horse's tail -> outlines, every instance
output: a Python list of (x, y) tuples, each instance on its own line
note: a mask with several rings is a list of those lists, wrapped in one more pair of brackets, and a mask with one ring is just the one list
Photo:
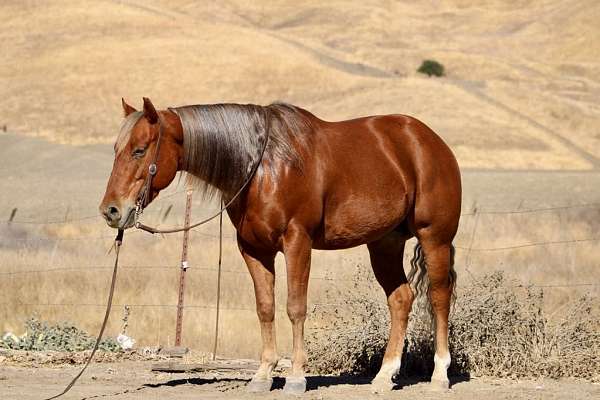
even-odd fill
[[(407, 277), (409, 284), (412, 286), (417, 298), (423, 294), (426, 294), (427, 298), (430, 299), (430, 286), (427, 274), (427, 268), (425, 256), (423, 252), (421, 244), (417, 243), (414, 248), (414, 252), (413, 257), (410, 262), (411, 268)], [(450, 248), (449, 273), (448, 278), (452, 293), (451, 298), (451, 304), (453, 304), (455, 300), (455, 290), (457, 274), (454, 267), (455, 253), (455, 248), (451, 243)], [(428, 310), (430, 314), (432, 313), (431, 304), (432, 303), (428, 302)]]

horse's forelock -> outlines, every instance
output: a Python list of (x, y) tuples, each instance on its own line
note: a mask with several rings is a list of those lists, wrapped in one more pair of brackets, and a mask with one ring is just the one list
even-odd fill
[(130, 113), (122, 122), (118, 136), (114, 146), (116, 156), (123, 150), (129, 141), (133, 128), (141, 118), (144, 112), (138, 111)]

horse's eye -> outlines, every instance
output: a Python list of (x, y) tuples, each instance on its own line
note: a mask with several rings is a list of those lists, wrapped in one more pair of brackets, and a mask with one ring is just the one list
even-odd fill
[(144, 156), (146, 149), (144, 148), (137, 148), (133, 151), (132, 156), (135, 158), (140, 158), (143, 156)]

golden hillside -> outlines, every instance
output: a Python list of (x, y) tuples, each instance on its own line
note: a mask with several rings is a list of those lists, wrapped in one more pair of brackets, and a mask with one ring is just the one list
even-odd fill
[[(275, 3), (228, 0), (216, 5), (183, 1), (133, 1), (63, 2), (4, 1), (0, 6), (2, 54), (0, 67), (0, 124), (18, 133), (46, 137), (56, 141), (77, 144), (113, 141), (121, 118), (120, 96), (137, 105), (147, 95), (160, 107), (209, 102), (250, 102), (262, 104), (280, 100), (297, 104), (326, 119), (339, 119), (377, 113), (405, 113), (421, 118), (449, 142), (463, 167), (501, 169), (594, 169), (600, 167), (600, 23), (600, 3), (594, 0), (488, 1), (484, 5), (472, 0), (405, 2), (378, 0), (356, 2), (280, 1)], [(446, 65), (447, 77), (429, 78), (415, 71), (424, 58), (433, 58)]]

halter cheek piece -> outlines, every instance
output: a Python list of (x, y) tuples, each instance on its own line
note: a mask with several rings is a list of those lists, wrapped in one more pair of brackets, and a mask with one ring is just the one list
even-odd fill
[(148, 173), (145, 181), (137, 197), (136, 203), (135, 218), (136, 225), (138, 220), (142, 213), (144, 208), (151, 202), (151, 193), (152, 181), (157, 172), (157, 164), (161, 142), (162, 142), (163, 132), (163, 125), (161, 116), (159, 114), (158, 117), (159, 131), (157, 140), (156, 149), (153, 156), (153, 160), (148, 168)]

